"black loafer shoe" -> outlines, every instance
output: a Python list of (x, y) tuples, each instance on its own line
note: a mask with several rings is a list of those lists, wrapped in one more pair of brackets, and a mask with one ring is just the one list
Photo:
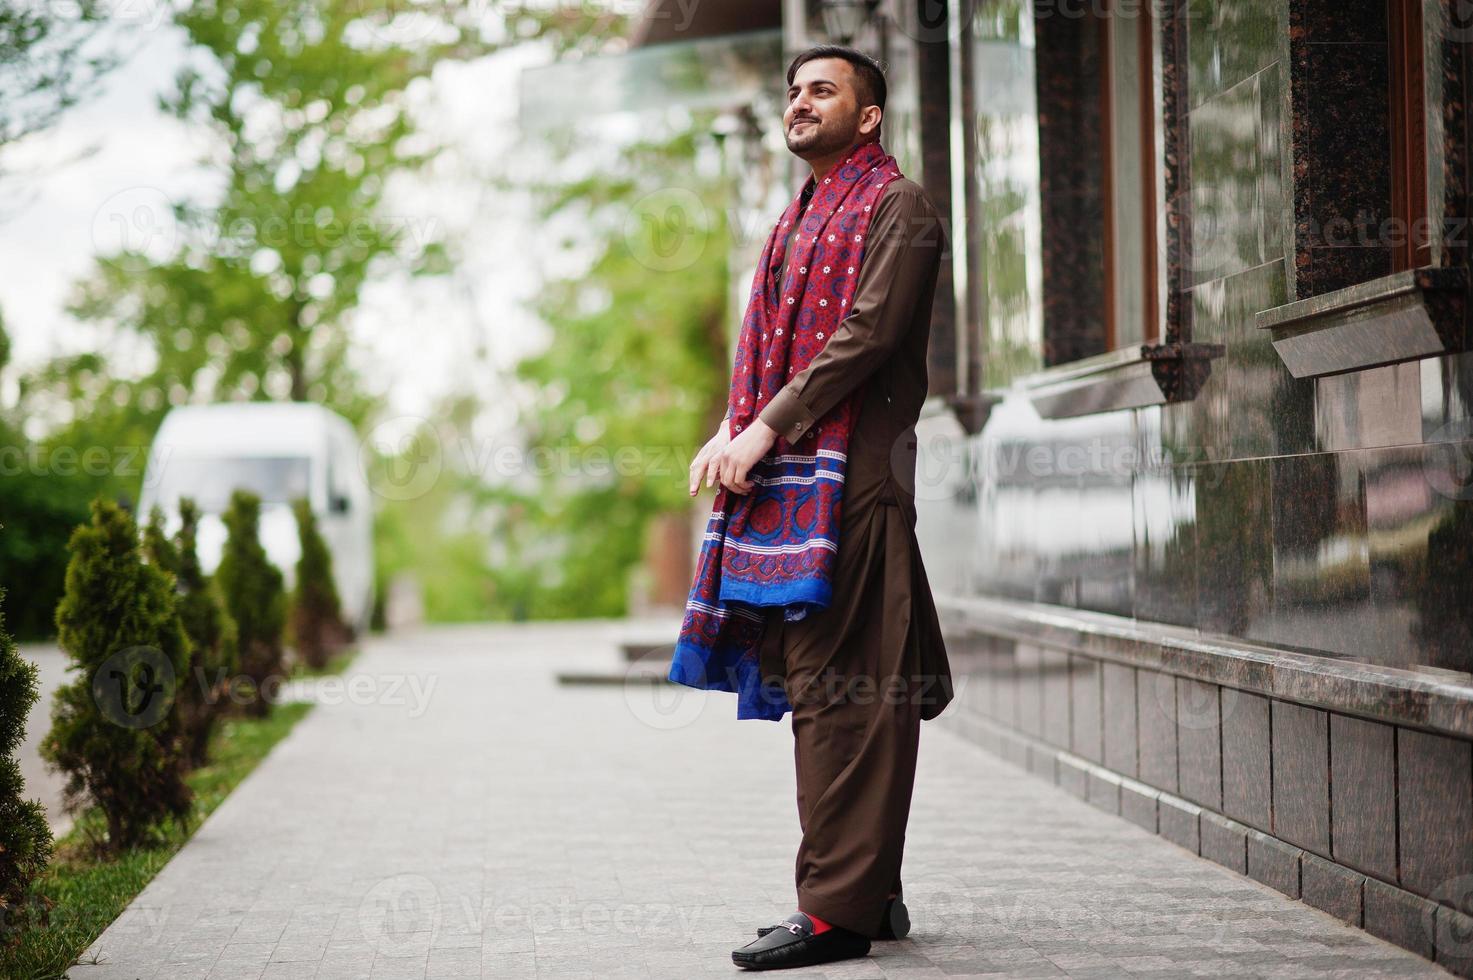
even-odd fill
[(897, 940), (904, 939), (910, 931), (911, 923), (907, 908), (899, 895), (887, 901), (885, 912), (877, 938), (881, 940)]
[[(911, 924), (907, 909), (899, 895), (887, 900), (880, 930), (876, 938), (880, 940), (901, 940), (909, 934)], [(757, 935), (761, 937), (782, 926), (776, 924), (757, 928)]]
[(811, 920), (801, 912), (796, 912), (780, 924), (752, 942), (732, 952), (733, 963), (748, 969), (775, 969), (805, 966), (864, 956), (869, 953), (871, 944), (869, 938), (839, 926), (833, 926), (819, 934), (814, 934)]

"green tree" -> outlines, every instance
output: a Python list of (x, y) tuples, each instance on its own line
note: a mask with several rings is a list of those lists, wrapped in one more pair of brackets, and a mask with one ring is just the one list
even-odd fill
[(194, 400), (311, 400), (325, 404), (359, 426), (382, 404), (347, 362), (348, 325), (365, 283), (399, 269), (427, 275), (449, 269), (449, 252), (434, 221), (391, 214), (385, 204), (392, 181), (431, 162), (440, 151), (415, 124), (410, 97), (446, 61), (475, 59), (536, 38), (549, 41), (556, 50), (591, 53), (627, 35), (627, 17), (589, 4), (504, 5), (464, 0), (202, 0), (174, 6), (173, 20), (192, 46), (193, 60), (161, 102), (166, 111), (214, 137), (216, 150), (202, 162), (218, 176), (224, 191), (216, 202), (159, 202), (144, 231), (156, 233), (98, 261), (72, 298), (70, 312), (99, 328), (101, 351), (117, 336), (147, 343), (155, 366), (141, 377), (119, 377), (95, 352), (67, 355), (35, 371), (26, 386), (27, 412), (36, 419), (84, 415), (83, 433), (105, 432), (112, 445), (145, 444), (170, 406)]
[(227, 539), (215, 578), (224, 597), (227, 610), (236, 625), (241, 673), (255, 686), (247, 709), (255, 716), (265, 715), (271, 707), (264, 688), (283, 679), (283, 631), (286, 614), (286, 600), (282, 573), (269, 560), (259, 540), (260, 497), (238, 489), (232, 495), (230, 504), (223, 517), (227, 530)]
[(22, 775), (14, 755), (24, 740), (27, 716), (39, 698), (36, 667), (21, 657), (14, 642), (5, 630), (3, 607), (0, 607), (0, 949), (10, 944), (22, 929), (31, 924), (28, 894), (30, 885), (45, 868), (51, 855), (52, 839), (41, 803), (25, 799)]
[[(46, 639), (54, 632), (54, 610), (63, 588), (66, 563), (66, 545), (73, 528), (87, 519), (89, 502), (99, 484), (84, 473), (74, 479), (59, 479), (50, 472), (48, 447), (31, 443), (20, 429), (21, 412), (13, 420), (0, 410), (0, 463), (6, 468), (0, 482), (0, 513), (6, 516), (9, 526), (0, 539), (0, 588), (27, 599), (10, 610), (9, 627), (20, 639)], [(0, 372), (6, 367), (10, 344), (0, 318)]]
[(78, 527), (71, 538), (65, 593), (56, 613), (60, 642), (80, 676), (56, 692), (51, 729), (42, 745), (42, 756), (68, 776), (66, 791), (69, 810), (90, 802), (105, 814), (108, 838), (99, 845), (112, 853), (148, 842), (154, 825), (167, 816), (182, 821), (190, 810), (191, 794), (186, 784), (178, 714), (173, 709), (174, 690), (189, 668), (190, 647), (174, 604), (172, 575), (141, 560), (137, 527), (131, 516), (114, 502), (100, 499), (93, 501), (91, 523)]
[(179, 686), (177, 703), (187, 760), (194, 769), (207, 763), (209, 738), (227, 703), (226, 698), (239, 665), (236, 626), (228, 612), (218, 586), (203, 574), (197, 555), (196, 540), (200, 511), (192, 498), (179, 499), (180, 527), (171, 541), (164, 532), (162, 509), (154, 507), (145, 534), (145, 550), (153, 563), (175, 575), (178, 613), (193, 650), (190, 673)]
[(594, 232), (592, 264), (545, 287), (535, 310), (551, 329), (546, 349), (518, 365), (517, 376), (540, 391), (520, 415), (528, 436), (527, 459), (572, 462), (529, 467), (531, 484), (467, 490), (484, 503), (494, 503), (501, 517), (496, 532), (506, 553), (488, 572), (495, 585), (499, 614), (534, 618), (619, 615), (627, 611), (629, 574), (642, 560), (647, 525), (656, 514), (690, 510), (685, 473), (690, 459), (722, 418), (730, 358), (727, 341), (728, 231), (724, 221), (726, 197), (718, 175), (702, 172), (696, 161), (709, 121), (701, 116), (680, 132), (627, 146), (600, 173), (537, 187), (548, 224), (576, 215)]
[(318, 530), (315, 516), (307, 499), (299, 498), (292, 503), (299, 533), (300, 555), (296, 568), (291, 615), (291, 631), (298, 657), (311, 668), (318, 669), (325, 667), (333, 653), (347, 642), (347, 628), (342, 619), (339, 597), (334, 580), (331, 556)]
[(53, 123), (62, 111), (79, 100), (104, 72), (117, 63), (113, 53), (99, 50), (94, 41), (107, 16), (107, 5), (99, 0), (75, 0), (65, 4), (24, 2), (0, 4), (0, 148)]
[[(101, 258), (70, 306), (75, 316), (145, 337), (158, 358), (150, 375), (132, 381), (134, 396), (157, 413), (186, 398), (311, 400), (325, 404), (359, 425), (378, 405), (347, 361), (348, 323), (366, 282), (394, 270), (434, 275), (448, 270), (447, 250), (433, 219), (390, 214), (384, 203), (394, 177), (423, 167), (440, 150), (416, 128), (408, 92), (445, 60), (480, 56), (521, 38), (487, 39), (482, 33), (484, 6), (472, 0), (417, 3), (406, 25), (398, 0), (203, 0), (179, 7), (173, 19), (207, 67), (194, 64), (180, 73), (163, 106), (178, 118), (213, 134), (220, 151), (211, 158), (226, 186), (218, 204), (202, 207), (181, 202), (152, 216), (155, 227), (175, 233), (172, 254), (158, 255), (166, 240)], [(79, 362), (56, 366), (63, 377), (88, 366)], [(110, 382), (94, 377), (93, 403), (107, 404), (95, 389)], [(561, 24), (561, 19), (545, 14), (537, 23)]]

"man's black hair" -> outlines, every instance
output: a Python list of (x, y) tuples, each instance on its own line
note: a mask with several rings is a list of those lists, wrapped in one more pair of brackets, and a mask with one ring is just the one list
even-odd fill
[(799, 53), (787, 68), (786, 78), (788, 85), (792, 85), (796, 72), (801, 65), (813, 60), (832, 58), (844, 60), (852, 66), (857, 84), (860, 108), (873, 104), (884, 110), (887, 93), (887, 85), (883, 71), (878, 62), (862, 51), (841, 45), (826, 44), (811, 47)]

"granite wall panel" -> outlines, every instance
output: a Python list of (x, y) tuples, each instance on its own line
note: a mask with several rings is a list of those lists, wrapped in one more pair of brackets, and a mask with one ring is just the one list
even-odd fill
[(1069, 658), (1070, 682), (1070, 698), (1072, 706), (1072, 720), (1069, 746), (1074, 753), (1096, 763), (1102, 762), (1102, 716), (1101, 663), (1096, 658), (1071, 654)]
[(1412, 445), (1422, 440), (1423, 416), (1422, 387), (1423, 364), (1408, 362), (1313, 379), (1315, 444), (1318, 449), (1332, 452), (1375, 447)]
[(1017, 682), (1017, 709), (1018, 727), (1025, 733), (1034, 737), (1041, 737), (1043, 729), (1042, 684), (1043, 650), (1036, 645), (1019, 642), (1015, 649), (1016, 676)]
[(1132, 481), (1132, 499), (1134, 510), (1134, 614), (1138, 619), (1195, 627), (1197, 615), (1196, 469), (1188, 464), (1136, 473)]
[(1325, 857), (1330, 854), (1328, 739), (1327, 712), (1297, 704), (1274, 700), (1271, 705), (1273, 807), (1273, 834)]
[(1256, 632), (1256, 638), (1290, 647), (1359, 656), (1366, 651), (1365, 619), (1370, 596), (1370, 569), (1364, 493), (1361, 471), (1355, 454), (1322, 454), (1273, 457), (1271, 461), (1272, 529), (1273, 544), (1272, 605), (1271, 620)]
[(1308, 0), (1288, 4), (1289, 19), (1295, 230), (1295, 298), (1313, 296), (1390, 273), (1392, 249), (1380, 230), (1391, 213), (1389, 84), (1390, 54), (1387, 39), (1387, 10), (1385, 2)]
[(1330, 761), (1332, 857), (1339, 863), (1346, 864), (1387, 881), (1395, 881), (1397, 877), (1394, 730), (1392, 726), (1331, 713), (1330, 718)]
[(1214, 810), (1222, 810), (1222, 739), (1219, 689), (1217, 685), (1178, 676), (1176, 680), (1179, 793), (1185, 797)]
[(1271, 615), (1272, 539), (1270, 466), (1265, 458), (1201, 465), (1196, 480), (1196, 501), (1198, 568), (1198, 625), (1202, 630), (1251, 637), (1265, 630)]
[(1139, 668), (1136, 672), (1137, 686), (1137, 704), (1139, 731), (1139, 778), (1153, 787), (1173, 793), (1178, 791), (1175, 679), (1173, 675)]
[(1068, 749), (1070, 745), (1071, 713), (1070, 684), (1070, 655), (1066, 652), (1044, 647), (1040, 666), (1043, 721), (1041, 736), (1043, 740), (1059, 748)]
[(1135, 668), (1105, 661), (1101, 666), (1103, 706), (1103, 764), (1110, 769), (1131, 777), (1135, 777), (1139, 774), (1138, 759), (1137, 694)]
[(1221, 691), (1222, 703), (1222, 720), (1223, 812), (1237, 820), (1266, 832), (1272, 830), (1271, 775), (1269, 699), (1263, 696), (1224, 687)]
[(1414, 893), (1440, 900), (1469, 901), (1469, 889), (1462, 877), (1473, 873), (1473, 751), (1467, 741), (1406, 729), (1397, 730), (1397, 761), (1400, 870), (1400, 884)]

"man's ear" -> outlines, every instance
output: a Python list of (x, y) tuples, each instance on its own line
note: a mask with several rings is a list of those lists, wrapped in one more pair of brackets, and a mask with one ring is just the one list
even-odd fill
[(871, 105), (861, 110), (859, 128), (860, 134), (868, 136), (878, 131), (883, 117), (883, 111), (879, 106)]

